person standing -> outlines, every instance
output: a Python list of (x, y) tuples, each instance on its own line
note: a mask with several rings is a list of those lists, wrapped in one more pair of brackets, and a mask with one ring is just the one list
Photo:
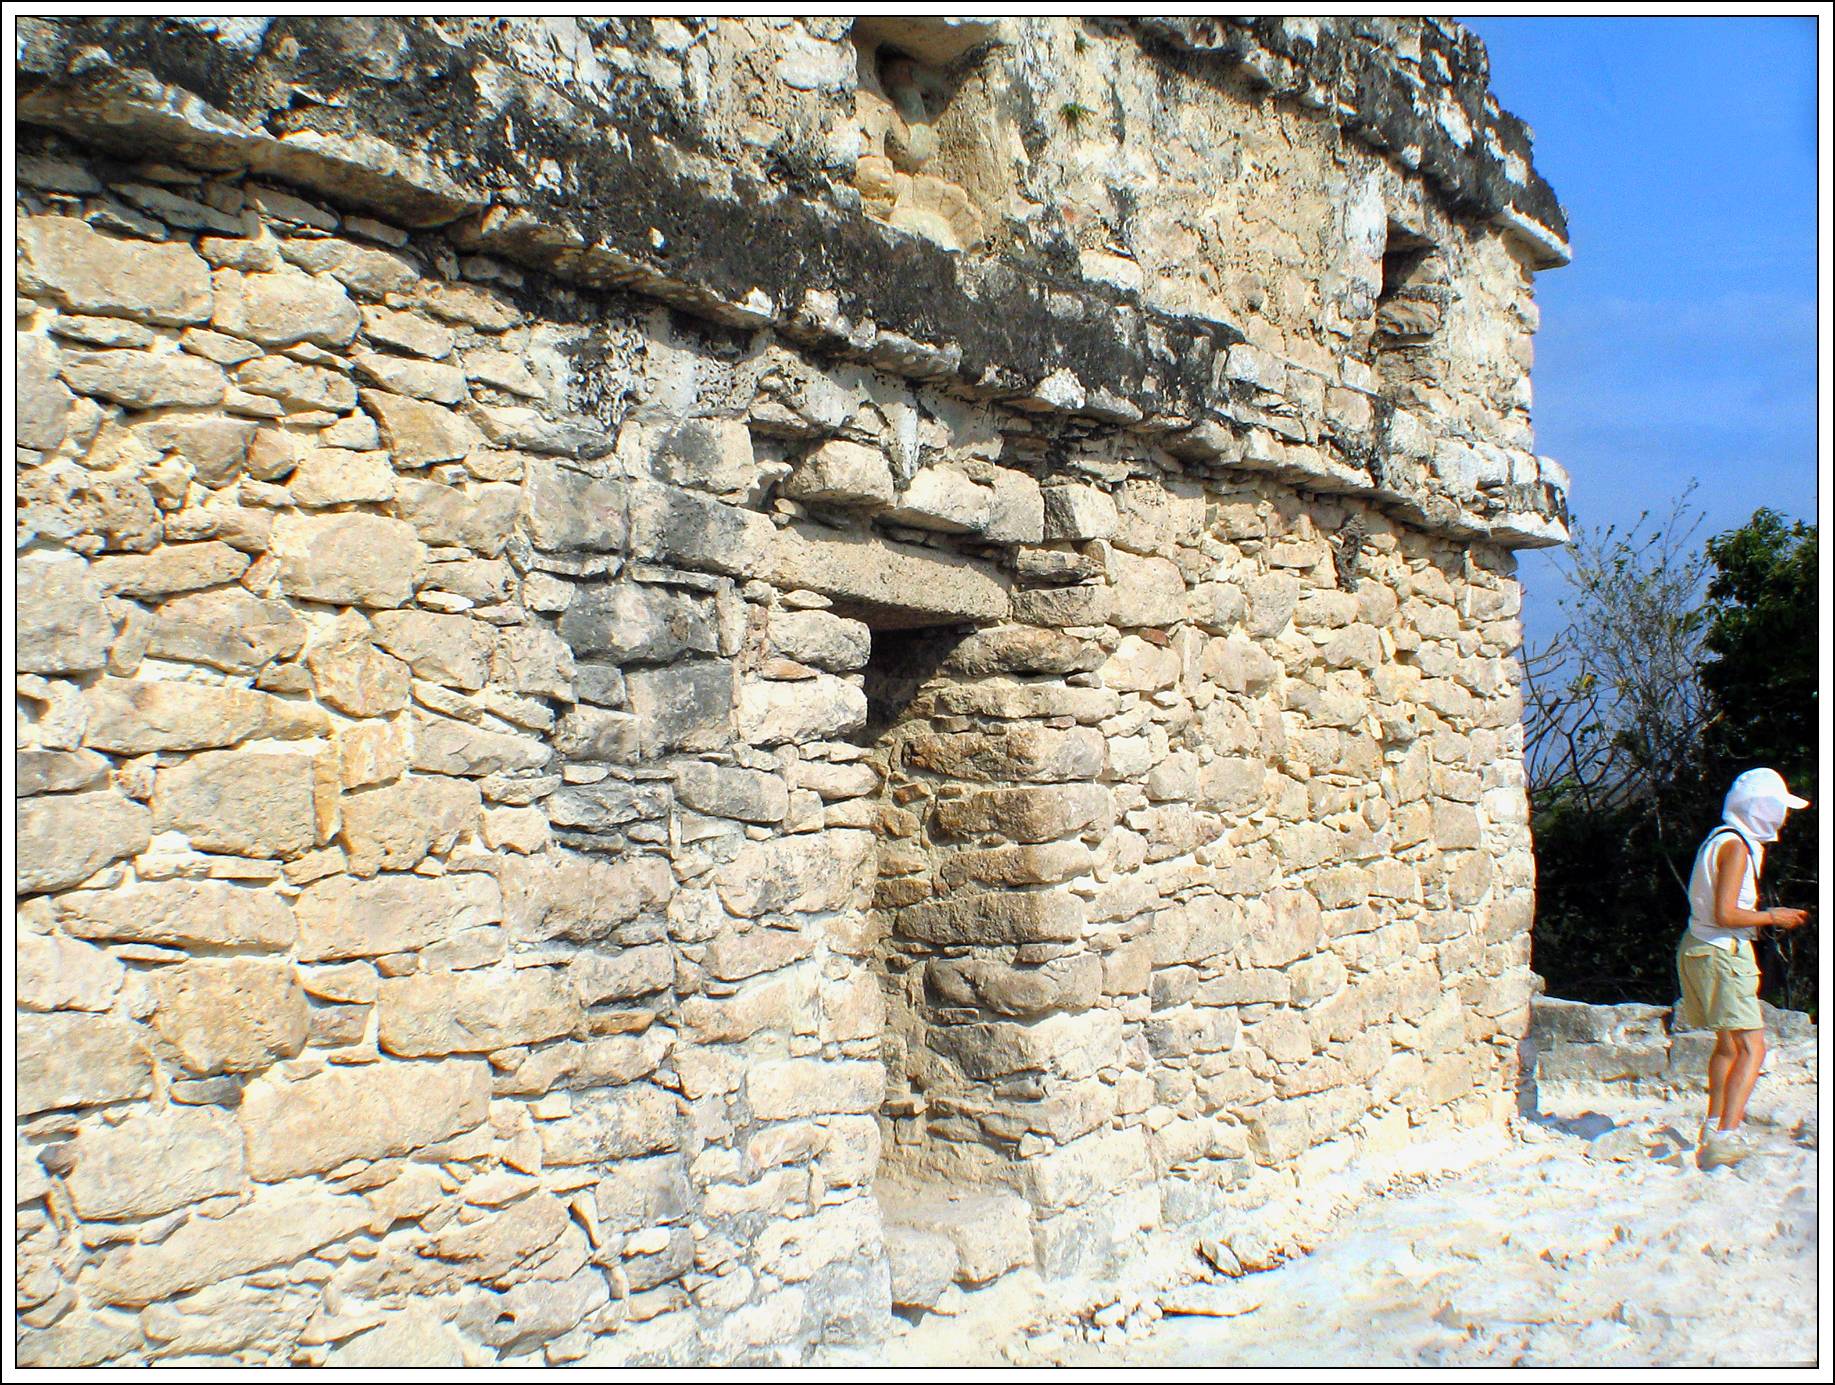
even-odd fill
[(1805, 909), (1756, 907), (1766, 842), (1775, 841), (1790, 809), (1808, 807), (1808, 801), (1791, 794), (1778, 772), (1762, 767), (1739, 774), (1725, 798), (1722, 823), (1709, 833), (1697, 853), (1689, 884), (1690, 922), (1678, 946), (1677, 964), (1683, 996), (1677, 1015), (1686, 1027), (1714, 1029), (1717, 1041), (1708, 1063), (1708, 1113), (1700, 1131), (1700, 1167), (1733, 1164), (1751, 1152), (1741, 1133), (1745, 1109), (1766, 1054), (1763, 1016), (1758, 999), (1759, 971), (1752, 943), (1760, 927), (1796, 928), (1808, 921)]

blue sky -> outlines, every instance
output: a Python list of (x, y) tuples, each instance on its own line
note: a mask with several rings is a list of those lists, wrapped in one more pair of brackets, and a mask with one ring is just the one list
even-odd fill
[[(1694, 479), (1703, 537), (1741, 524), (1761, 504), (1813, 522), (1816, 502), (1816, 80), (1813, 18), (1462, 18), (1488, 45), (1497, 99), (1535, 130), (1535, 162), (1567, 208), (1575, 262), (1537, 277), (1541, 320), (1533, 379), (1537, 448), (1571, 470), (1575, 518), (1590, 526), (1631, 525), (1645, 509), (1660, 516)], [(1522, 554), (1526, 634), (1532, 647), (1559, 629), (1561, 583), (1550, 555)]]

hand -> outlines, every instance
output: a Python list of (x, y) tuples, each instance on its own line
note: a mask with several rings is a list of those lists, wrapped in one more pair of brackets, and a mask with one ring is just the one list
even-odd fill
[(1766, 910), (1772, 926), (1788, 929), (1793, 929), (1801, 926), (1808, 921), (1808, 912), (1803, 909), (1778, 907)]

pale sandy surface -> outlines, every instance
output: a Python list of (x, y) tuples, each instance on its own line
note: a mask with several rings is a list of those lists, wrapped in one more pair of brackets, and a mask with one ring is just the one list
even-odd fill
[(1738, 1166), (1703, 1172), (1694, 1159), (1701, 1098), (1633, 1099), (1602, 1092), (1543, 1101), (1540, 1114), (1472, 1145), (1459, 1172), (1397, 1181), (1387, 1194), (1353, 1199), (1310, 1242), (1314, 1250), (1263, 1273), (1205, 1281), (1199, 1257), (1161, 1264), (1159, 1285), (1122, 1293), (1129, 1320), (1099, 1328), (1034, 1301), (947, 1322), (932, 1318), (887, 1344), (888, 1363), (1208, 1367), (1261, 1366), (1816, 1366), (1817, 1124), (1814, 1056), (1800, 1051), (1765, 1076), (1753, 1101), (1749, 1133), (1762, 1151)]

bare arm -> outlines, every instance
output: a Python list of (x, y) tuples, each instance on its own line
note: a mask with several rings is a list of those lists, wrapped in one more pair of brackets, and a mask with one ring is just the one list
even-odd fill
[(1744, 842), (1736, 837), (1729, 836), (1718, 849), (1714, 871), (1716, 924), (1723, 928), (1758, 928), (1766, 926), (1795, 928), (1807, 920), (1807, 912), (1797, 909), (1779, 908), (1751, 910), (1740, 907), (1737, 902), (1749, 854)]

